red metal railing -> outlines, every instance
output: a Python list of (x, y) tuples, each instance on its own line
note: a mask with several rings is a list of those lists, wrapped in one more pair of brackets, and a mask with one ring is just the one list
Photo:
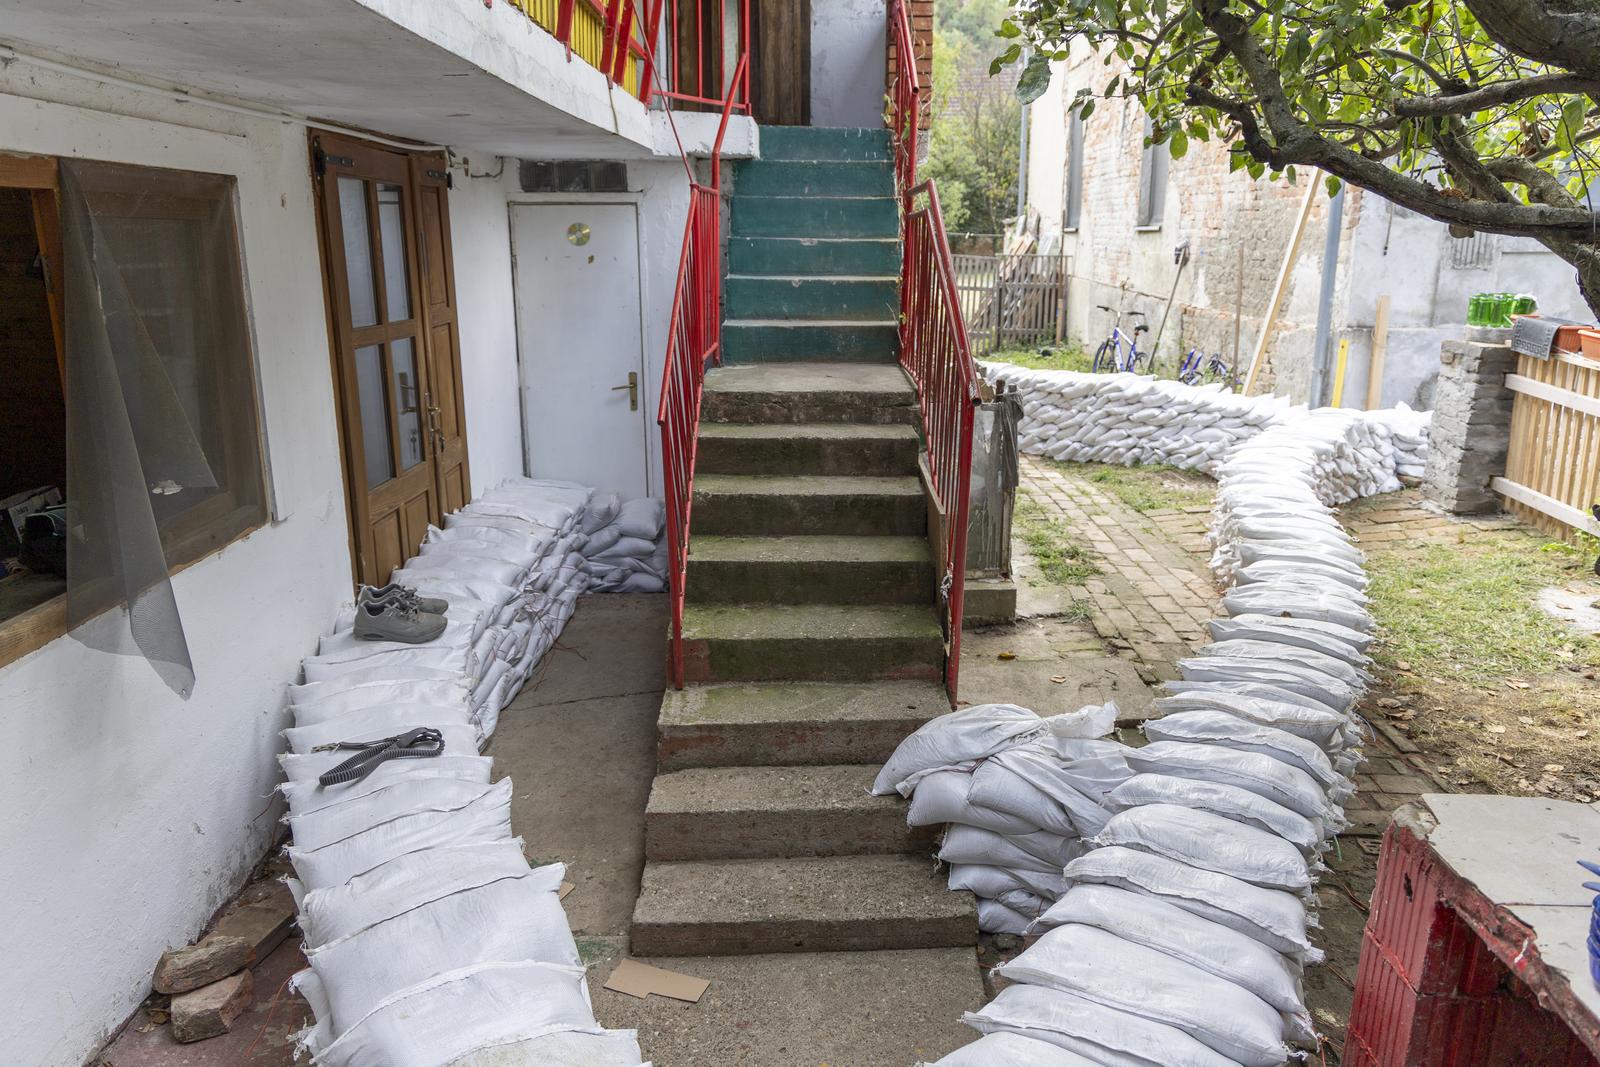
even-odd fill
[(896, 52), (895, 74), (888, 115), (895, 152), (895, 168), (903, 215), (903, 263), (901, 284), (900, 361), (915, 386), (919, 399), (929, 477), (944, 521), (940, 594), (946, 610), (948, 653), (945, 682), (953, 700), (958, 687), (969, 513), (973, 426), (980, 395), (977, 367), (970, 354), (947, 237), (934, 181), (915, 185), (921, 96), (913, 39), (904, 0), (892, 0), (891, 16)]
[(704, 375), (708, 364), (721, 362), (721, 148), (733, 105), (733, 92), (747, 72), (747, 60), (741, 59), (723, 106), (721, 122), (711, 155), (710, 185), (691, 182), (691, 196), (676, 283), (657, 421), (661, 431), (672, 625), (669, 655), (670, 680), (677, 689), (685, 685), (682, 637), (696, 448)]
[[(601, 71), (611, 82), (621, 84), (647, 103), (660, 96), (673, 106), (721, 108), (731, 95), (734, 111), (750, 111), (748, 55), (750, 18), (749, 0), (509, 0), (566, 47), (569, 63), (575, 54)], [(729, 70), (736, 72), (730, 80), (724, 77)]]

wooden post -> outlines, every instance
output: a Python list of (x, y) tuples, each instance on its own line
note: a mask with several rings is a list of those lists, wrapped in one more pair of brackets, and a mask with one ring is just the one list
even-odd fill
[(1335, 376), (1330, 406), (1334, 408), (1341, 408), (1345, 383), (1349, 351), (1349, 338), (1340, 338), (1337, 353), (1337, 358)]
[(1257, 340), (1249, 370), (1242, 390), (1244, 395), (1250, 395), (1263, 363), (1267, 346), (1273, 333), (1292, 270), (1300, 248), (1321, 174), (1320, 170), (1314, 170), (1309, 177), (1303, 201), (1282, 262)]
[(1378, 297), (1375, 314), (1366, 397), (1366, 410), (1378, 409), (1382, 402), (1382, 388), (1386, 356), (1387, 336), (1391, 302), (1391, 295), (1385, 294)]

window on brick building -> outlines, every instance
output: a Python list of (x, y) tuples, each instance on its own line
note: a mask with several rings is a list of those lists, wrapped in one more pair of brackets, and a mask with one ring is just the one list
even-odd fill
[(1070, 115), (1068, 126), (1068, 156), (1063, 224), (1064, 229), (1075, 230), (1080, 226), (1083, 186), (1083, 120), (1076, 111)]
[[(1166, 145), (1145, 144), (1141, 160), (1137, 227), (1155, 229), (1161, 226), (1164, 213), (1164, 203), (1170, 157)], [(1153, 121), (1147, 116), (1144, 125), (1144, 139), (1148, 142), (1154, 131)]]

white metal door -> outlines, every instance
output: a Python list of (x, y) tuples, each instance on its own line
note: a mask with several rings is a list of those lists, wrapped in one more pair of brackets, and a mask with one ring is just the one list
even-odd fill
[(647, 495), (647, 409), (651, 391), (644, 377), (637, 208), (629, 203), (540, 203), (511, 205), (515, 297), (527, 469), (531, 476), (572, 480), (632, 497)]

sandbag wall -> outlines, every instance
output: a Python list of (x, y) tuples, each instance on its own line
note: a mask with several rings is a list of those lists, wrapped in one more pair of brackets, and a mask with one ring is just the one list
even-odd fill
[[(1211, 537), (1225, 616), (1209, 623), (1213, 642), (1179, 665), (1181, 679), (1166, 684), (1142, 747), (1116, 745), (1128, 773), (1102, 793), (1099, 816), (1082, 808), (1086, 794), (1063, 760), (1052, 798), (1061, 818), (1103, 823), (1049, 885), (1058, 897), (1025, 927), (1040, 939), (997, 972), (1014, 983), (965, 1021), (985, 1036), (939, 1061), (940, 1067), (1010, 1064), (1061, 1067), (1130, 1062), (1189, 1067), (1274, 1067), (1316, 1041), (1301, 989), (1302, 968), (1322, 958), (1310, 937), (1319, 857), (1342, 826), (1365, 729), (1354, 710), (1366, 686), (1374, 622), (1367, 608), (1362, 556), (1331, 510), (1335, 504), (1396, 487), (1395, 475), (1426, 453), (1420, 414), (1284, 410), (1250, 432), (1229, 433), (1227, 446), (1202, 459), (1169, 447), (1170, 438), (1140, 430), (1116, 444), (1157, 461), (1210, 468), (1219, 484)], [(956, 769), (977, 782), (989, 765), (1051, 733), (1051, 722), (985, 706), (937, 718), (907, 740), (884, 769), (917, 804), (916, 790)], [(1105, 417), (1128, 418), (1129, 381), (1105, 387), (1113, 401), (1088, 407)], [(990, 818), (969, 790), (962, 811), (940, 796), (938, 806), (970, 825)], [(1059, 397), (1083, 384), (1051, 378), (1023, 395)], [(984, 928), (1015, 931), (1019, 917), (981, 908)], [(1040, 427), (1033, 444), (1063, 444)]]
[(664, 535), (664, 505), (662, 499), (646, 497), (624, 502), (615, 492), (595, 495), (591, 500), (583, 525), (585, 539), (581, 551), (588, 592), (660, 593), (667, 588), (667, 547)]
[[(490, 783), (490, 758), (477, 754), (505, 706), (561, 632), (587, 582), (582, 554), (592, 493), (581, 485), (514, 479), (483, 495), (429, 534), (420, 554), (394, 573), (393, 580), (449, 602), (445, 634), (424, 646), (355, 640), (348, 611), (304, 665), (304, 683), (289, 687), (294, 726), (286, 732), (289, 752), (282, 757), (295, 878), (291, 879), (309, 964), (292, 982), (313, 1008), (315, 1024), (299, 1036), (316, 1063), (338, 1067), (427, 1067), (518, 1064), (570, 1067), (638, 1066), (642, 1057), (633, 1031), (604, 1031), (594, 1018), (578, 953), (559, 899), (564, 865), (529, 866), (510, 824), (511, 779)], [(444, 736), (443, 755), (386, 761), (358, 782), (323, 786), (317, 779), (353, 754), (331, 746), (396, 736), (425, 726)]]
[(1361, 480), (1360, 496), (1399, 489), (1398, 476), (1421, 477), (1425, 467), (1429, 414), (1405, 407), (1369, 412), (1340, 409), (1310, 409), (1276, 396), (1245, 397), (1228, 391), (1220, 384), (1196, 386), (1146, 376), (1024, 369), (1005, 363), (986, 362), (979, 365), (990, 383), (1002, 382), (1021, 396), (1020, 451), (1064, 461), (1124, 464), (1163, 464), (1214, 474), (1241, 443), (1276, 425), (1305, 423), (1307, 436), (1341, 436), (1349, 449), (1337, 457), (1340, 481)]

